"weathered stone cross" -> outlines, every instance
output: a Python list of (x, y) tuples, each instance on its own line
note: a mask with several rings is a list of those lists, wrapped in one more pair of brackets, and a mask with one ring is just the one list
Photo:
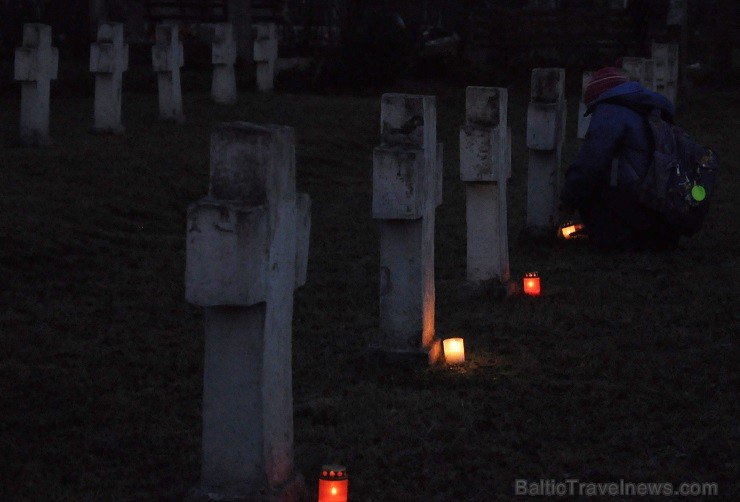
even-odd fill
[(466, 91), (466, 123), (460, 128), (460, 176), (466, 187), (467, 261), (467, 281), (477, 286), (496, 277), (504, 282), (509, 280), (508, 235), (506, 193), (506, 181), (511, 172), (511, 138), (507, 123), (508, 90), (504, 88), (482, 87), (468, 87)]
[(293, 290), (305, 283), (310, 225), (310, 197), (296, 192), (294, 131), (288, 127), (237, 122), (217, 125), (211, 137), (210, 187), (208, 196), (188, 208), (186, 276), (186, 300), (205, 309), (205, 363), (204, 367), (202, 488), (204, 492), (256, 500), (260, 493), (267, 493), (269, 500), (290, 500), (285, 493), (299, 489), (302, 483), (294, 471), (291, 349)]
[(559, 192), (559, 175), (567, 109), (564, 97), (565, 70), (557, 68), (537, 68), (532, 71), (531, 80), (531, 100), (528, 106), (527, 121), (526, 143), (529, 150), (526, 219), (525, 236), (532, 238), (550, 238), (554, 236), (556, 212)]
[(98, 26), (97, 42), (91, 43), (90, 62), (90, 70), (95, 76), (94, 121), (93, 130), (99, 132), (122, 133), (124, 129), (121, 119), (122, 83), (122, 73), (128, 69), (128, 45), (124, 43), (124, 32), (122, 23), (104, 23)]
[(678, 84), (679, 48), (678, 44), (660, 43), (653, 41), (651, 48), (651, 56), (654, 61), (655, 69), (655, 90), (663, 94), (675, 104), (677, 98)]
[(51, 46), (52, 31), (50, 26), (37, 23), (24, 24), (23, 31), (23, 46), (15, 49), (15, 56), (14, 79), (22, 82), (20, 120), (20, 143), (29, 146), (49, 146), (52, 142), (49, 133), (50, 99), (50, 80), (57, 79), (58, 69), (58, 49)]
[(221, 104), (234, 104), (237, 100), (237, 92), (234, 65), (236, 58), (236, 44), (233, 33), (233, 26), (229, 23), (219, 23), (215, 25), (214, 39), (212, 45), (212, 62), (214, 66), (213, 72), (212, 87), (211, 95), (214, 102)]
[(158, 24), (155, 31), (156, 40), (152, 49), (153, 70), (157, 73), (159, 97), (159, 119), (163, 121), (183, 122), (185, 118), (183, 111), (180, 77), (180, 69), (184, 63), (184, 57), (183, 46), (179, 39), (179, 26), (168, 24)]
[(257, 89), (261, 91), (268, 91), (274, 89), (274, 81), (276, 61), (278, 56), (278, 42), (276, 25), (273, 23), (259, 23), (254, 25), (254, 39), (253, 58), (256, 65), (256, 77)]
[(647, 59), (639, 57), (622, 57), (622, 68), (631, 81), (635, 81), (638, 82), (649, 90), (655, 90), (654, 65), (654, 61), (651, 59)]
[(590, 125), (591, 115), (585, 116), (587, 107), (584, 101), (585, 90), (592, 78), (594, 71), (584, 71), (582, 74), (582, 81), (581, 92), (579, 102), (577, 129), (577, 139), (584, 139), (589, 126)]
[(435, 337), (434, 229), (435, 209), (442, 201), (442, 145), (436, 143), (436, 101), (434, 97), (399, 94), (384, 94), (381, 99), (381, 146), (375, 148), (373, 155), (373, 218), (380, 220), (380, 333), (370, 349), (394, 357), (428, 360), (432, 364), (441, 356), (439, 341)]

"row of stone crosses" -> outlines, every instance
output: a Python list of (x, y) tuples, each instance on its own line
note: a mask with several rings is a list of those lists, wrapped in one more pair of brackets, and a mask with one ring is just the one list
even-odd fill
[[(49, 145), (50, 81), (58, 77), (58, 50), (51, 45), (52, 35), (50, 26), (37, 23), (24, 24), (22, 46), (15, 50), (14, 79), (22, 82), (20, 129), (19, 135), (21, 144), (32, 146)], [(128, 46), (124, 41), (123, 25), (119, 23), (103, 23), (98, 27), (97, 41), (91, 44), (89, 69), (95, 76), (94, 119), (93, 130), (97, 132), (124, 133), (121, 117), (122, 89), (122, 73), (128, 69)], [(184, 63), (184, 49), (179, 37), (179, 27), (174, 24), (159, 24), (155, 30), (155, 43), (152, 49), (152, 65), (158, 81), (159, 120), (181, 122), (185, 121), (180, 82), (180, 69)], [(652, 58), (623, 57), (623, 68), (632, 80), (638, 81), (650, 89), (663, 93), (675, 103), (678, 77), (678, 44), (652, 43)], [(213, 27), (212, 57), (213, 71), (211, 98), (217, 104), (235, 104), (238, 97), (234, 67), (236, 59), (236, 48), (232, 25), (228, 23), (215, 23)], [(278, 57), (277, 29), (275, 23), (263, 23), (254, 25), (255, 33), (253, 55), (256, 66), (256, 83), (259, 91), (273, 90), (276, 64)], [(583, 138), (588, 126), (588, 119), (583, 117), (584, 106), (581, 102), (578, 127), (578, 137)], [(592, 75), (591, 71), (582, 73), (584, 90)]]
[[(291, 353), (293, 291), (306, 281), (311, 220), (309, 195), (295, 192), (295, 136), (291, 127), (234, 122), (216, 125), (211, 137), (209, 195), (189, 206), (186, 236), (186, 301), (205, 308), (205, 362), (204, 366), (202, 492), (251, 499), (258, 493), (270, 493), (268, 500), (291, 500), (300, 482), (294, 471)], [(433, 365), (443, 359), (439, 334), (435, 332), (435, 290), (434, 267), (435, 210), (442, 202), (442, 144), (436, 141), (436, 97), (406, 94), (384, 94), (381, 98), (380, 143), (373, 152), (372, 213), (380, 227), (379, 300), (379, 327), (368, 353), (388, 361), (411, 360)], [(466, 187), (467, 225), (467, 280), (473, 284), (495, 279), (507, 280), (509, 274), (506, 185), (511, 173), (511, 133), (507, 123), (507, 88), (468, 87), (466, 91), (466, 120), (460, 131), (460, 176)], [(527, 225), (554, 231), (558, 174), (566, 113), (563, 69), (534, 69), (527, 124), (528, 172)]]
[[(50, 145), (49, 124), (50, 80), (56, 79), (58, 72), (58, 50), (51, 45), (52, 35), (51, 26), (38, 23), (24, 24), (22, 46), (15, 50), (14, 79), (22, 82), (20, 142), (28, 146)], [(94, 125), (93, 130), (97, 132), (121, 133), (125, 130), (121, 121), (122, 75), (128, 68), (128, 46), (124, 41), (123, 23), (103, 23), (98, 26), (97, 41), (91, 44), (89, 69), (95, 76)], [(155, 43), (152, 49), (152, 65), (158, 81), (159, 119), (165, 121), (184, 122), (184, 117), (180, 80), (180, 69), (184, 63), (184, 49), (179, 37), (179, 27), (175, 24), (158, 24), (155, 30)], [(234, 67), (236, 60), (236, 48), (232, 24), (216, 22), (213, 26), (212, 62), (214, 66), (211, 95), (214, 102), (221, 104), (235, 104), (238, 97)], [(256, 66), (256, 84), (260, 91), (272, 91), (278, 50), (277, 32), (275, 23), (254, 24), (255, 37), (253, 55)]]
[[(298, 500), (305, 487), (294, 467), (292, 378), (292, 329), (293, 291), (306, 282), (311, 221), (309, 195), (296, 191), (295, 136), (292, 127), (234, 122), (215, 125), (210, 142), (210, 182), (207, 196), (189, 206), (187, 218), (185, 280), (186, 301), (204, 308), (205, 331), (201, 486), (197, 491), (203, 498), (238, 497), (248, 500)], [(369, 352), (388, 359), (411, 358), (434, 364), (443, 358), (440, 340), (435, 330), (434, 233), (436, 208), (442, 203), (443, 145), (436, 140), (436, 97), (407, 94), (384, 94), (381, 98), (380, 143), (373, 152), (372, 215), (380, 224), (379, 328)], [(465, 122), (460, 129), (460, 176), (466, 189), (467, 279), (470, 283), (509, 279), (506, 185), (511, 175), (511, 132), (507, 122), (508, 92), (504, 87), (467, 87)], [(566, 120), (565, 69), (539, 68), (532, 71), (526, 134), (528, 152), (527, 227), (553, 230), (556, 220), (557, 185)], [(120, 28), (103, 24), (99, 32), (110, 39), (93, 45), (91, 67), (107, 90), (96, 89), (96, 124), (120, 125), (109, 116), (98, 119), (98, 111), (120, 117), (120, 73), (126, 67)], [(27, 24), (15, 74), (25, 76), (23, 101), (45, 98), (48, 127), (48, 80), (56, 71), (56, 54), (51, 48), (48, 27)], [(152, 60), (160, 79), (160, 109), (173, 118), (172, 100), (180, 97), (178, 71), (183, 54), (176, 41), (177, 30), (159, 26)], [(216, 68), (234, 59), (213, 48)], [(646, 78), (651, 63), (640, 63), (640, 78)], [(34, 89), (26, 90), (27, 82), (37, 82)], [(18, 64), (26, 66), (25, 74), (18, 71)]]

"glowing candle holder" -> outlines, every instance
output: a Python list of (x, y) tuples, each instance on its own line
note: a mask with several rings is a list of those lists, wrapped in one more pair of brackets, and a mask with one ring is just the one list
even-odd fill
[(324, 465), (319, 479), (318, 496), (318, 502), (346, 502), (348, 495), (348, 480), (346, 470), (344, 466), (336, 465)]
[(448, 338), (443, 341), (444, 354), (446, 363), (451, 365), (456, 364), (461, 364), (465, 362), (464, 342), (462, 338)]
[(577, 233), (582, 230), (584, 226), (583, 224), (579, 224), (568, 223), (560, 229), (560, 237), (567, 240), (582, 237), (582, 234)]
[(523, 283), (524, 293), (531, 296), (539, 296), (541, 292), (540, 278), (537, 272), (531, 272), (524, 275)]

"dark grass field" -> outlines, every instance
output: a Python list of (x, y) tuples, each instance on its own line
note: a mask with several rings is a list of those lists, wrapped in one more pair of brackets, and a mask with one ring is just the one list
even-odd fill
[[(740, 92), (697, 89), (679, 107), (679, 122), (719, 153), (722, 163), (720, 189), (704, 229), (669, 255), (599, 254), (583, 242), (537, 247), (521, 246), (516, 238), (524, 223), (526, 173), (525, 126), (527, 82), (510, 88), (509, 121), (514, 133), (513, 170), (508, 199), (513, 278), (536, 269), (542, 276), (544, 296), (501, 299), (491, 295), (461, 302), (457, 293), (465, 278), (464, 185), (459, 181), (458, 130), (464, 119), (464, 88), (412, 84), (387, 89), (437, 95), (438, 137), (445, 145), (445, 190), (436, 225), (437, 336), (464, 336), (468, 361), (464, 369), (375, 367), (365, 363), (365, 349), (378, 325), (378, 227), (371, 217), (372, 149), (379, 144), (379, 93), (361, 96), (242, 92), (237, 107), (216, 107), (208, 99), (209, 72), (184, 74), (186, 124), (179, 126), (156, 123), (155, 76), (134, 67), (124, 80), (124, 136), (92, 136), (92, 79), (86, 72), (63, 69), (52, 89), (52, 149), (36, 150), (14, 146), (19, 114), (19, 90), (8, 86), (0, 100), (0, 496), (4, 500), (178, 500), (199, 483), (202, 357), (202, 311), (184, 302), (185, 207), (207, 192), (209, 135), (214, 122), (237, 120), (290, 125), (296, 128), (298, 187), (313, 198), (313, 224), (307, 284), (296, 293), (294, 321), (295, 462), (313, 494), (321, 463), (343, 463), (350, 472), (350, 496), (353, 501), (482, 501), (513, 498), (515, 479), (717, 483), (721, 500), (739, 498), (738, 368), (740, 229), (738, 144)], [(565, 163), (575, 152), (576, 94), (571, 92)]]

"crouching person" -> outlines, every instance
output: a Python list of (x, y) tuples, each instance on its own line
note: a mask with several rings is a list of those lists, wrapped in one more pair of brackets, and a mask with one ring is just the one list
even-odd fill
[(590, 240), (600, 249), (632, 251), (675, 249), (679, 240), (679, 231), (668, 224), (664, 216), (641, 205), (637, 198), (636, 186), (645, 175), (653, 157), (654, 143), (647, 119), (650, 110), (659, 109), (664, 119), (673, 123), (674, 106), (666, 97), (629, 80), (618, 68), (605, 67), (595, 72), (584, 93), (584, 102), (587, 108), (586, 115), (593, 115), (583, 144), (566, 172), (564, 186), (560, 196), (561, 210), (567, 213), (579, 212)]

